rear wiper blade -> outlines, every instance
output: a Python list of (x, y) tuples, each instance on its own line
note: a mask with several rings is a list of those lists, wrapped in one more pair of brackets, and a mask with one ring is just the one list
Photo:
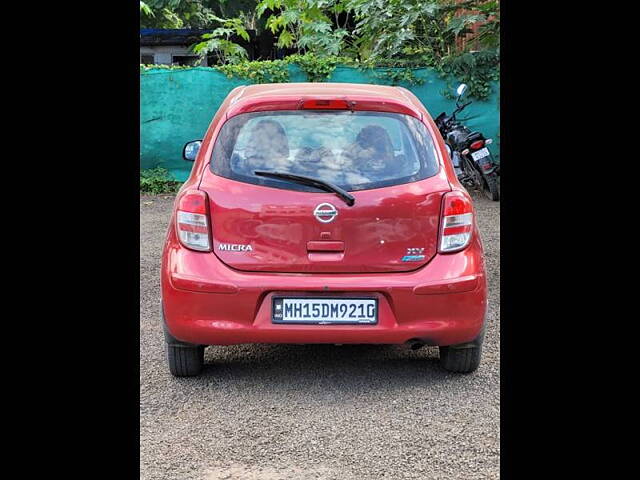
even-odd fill
[(348, 206), (353, 206), (355, 202), (355, 197), (343, 189), (335, 185), (328, 182), (310, 177), (282, 172), (254, 171), (254, 175), (288, 180), (305, 185), (313, 186), (323, 190), (335, 193), (342, 199), (343, 199)]

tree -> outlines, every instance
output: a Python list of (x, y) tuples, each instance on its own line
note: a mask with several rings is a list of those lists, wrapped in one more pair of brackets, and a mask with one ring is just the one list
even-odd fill
[[(495, 69), (499, 56), (499, 33), (500, 29), (499, 0), (146, 0), (140, 3), (141, 26), (160, 28), (196, 28), (213, 29), (194, 48), (201, 57), (215, 52), (221, 64), (236, 63), (247, 58), (247, 51), (232, 40), (238, 37), (249, 40), (248, 29), (258, 33), (262, 28), (270, 30), (277, 38), (276, 45), (281, 48), (296, 49), (298, 54), (305, 54), (306, 60), (300, 55), (296, 61), (316, 65), (324, 62), (328, 66), (347, 57), (366, 65), (379, 65), (408, 67), (418, 65), (444, 67), (448, 62), (454, 70), (477, 70), (477, 62), (490, 69)], [(468, 44), (480, 47), (482, 55), (469, 52)], [(461, 47), (457, 41), (472, 34)], [(482, 23), (476, 34), (470, 29), (479, 23)]]
[(330, 55), (337, 55), (343, 50), (345, 38), (349, 36), (349, 32), (342, 26), (333, 24), (329, 14), (338, 15), (346, 10), (344, 0), (261, 0), (257, 6), (257, 13), (261, 17), (270, 11), (265, 27), (275, 34), (279, 33), (278, 37), (277, 46), (283, 48), (291, 48), (295, 46), (299, 53), (310, 52), (321, 56)]
[(214, 22), (215, 13), (212, 9), (205, 5), (202, 0), (146, 0), (145, 4), (147, 9), (151, 11), (151, 15), (147, 14), (143, 15), (143, 6), (141, 1), (141, 17), (140, 22), (142, 28), (206, 28)]
[(145, 2), (141, 1), (140, 2), (140, 13), (145, 15), (146, 16), (155, 16), (152, 10), (151, 9)]
[(499, 48), (500, 44), (500, 21), (499, 0), (493, 0), (478, 6), (478, 8), (486, 17), (487, 21), (482, 25), (480, 27), (476, 40), (478, 40), (481, 46), (491, 49), (492, 48)]
[(202, 36), (203, 42), (196, 44), (193, 48), (194, 52), (200, 55), (201, 58), (210, 53), (215, 53), (219, 62), (223, 64), (232, 63), (236, 63), (247, 58), (247, 52), (243, 47), (230, 40), (233, 35), (237, 35), (249, 42), (250, 36), (244, 27), (241, 18), (227, 19), (215, 17), (214, 20), (222, 24), (211, 33), (207, 33)]
[(458, 2), (454, 0), (427, 1), (419, 0), (348, 0), (347, 6), (354, 11), (357, 23), (354, 32), (358, 54), (363, 60), (378, 61), (400, 57), (410, 59), (423, 60), (428, 63), (455, 54), (455, 39), (472, 32), (469, 27), (478, 22), (487, 20), (487, 16), (483, 13), (462, 14), (456, 15), (460, 10), (476, 8), (481, 3), (477, 0)]
[(217, 24), (216, 17), (231, 18), (242, 18), (245, 28), (257, 29), (257, 21), (256, 8), (257, 0), (146, 0), (140, 4), (141, 16), (141, 28), (197, 28), (201, 29), (214, 28)]

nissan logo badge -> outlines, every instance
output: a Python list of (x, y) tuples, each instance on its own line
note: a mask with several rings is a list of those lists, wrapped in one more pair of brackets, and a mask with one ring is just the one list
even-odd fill
[(333, 221), (337, 217), (338, 213), (336, 207), (329, 203), (323, 203), (318, 205), (315, 209), (313, 213), (317, 220), (323, 223), (328, 223)]

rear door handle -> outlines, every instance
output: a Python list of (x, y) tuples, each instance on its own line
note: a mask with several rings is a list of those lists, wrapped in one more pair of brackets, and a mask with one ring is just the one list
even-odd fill
[(344, 241), (307, 241), (307, 252), (344, 252)]

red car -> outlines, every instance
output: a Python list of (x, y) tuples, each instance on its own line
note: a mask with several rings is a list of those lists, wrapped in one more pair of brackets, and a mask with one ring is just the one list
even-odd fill
[(185, 144), (184, 158), (195, 161), (190, 176), (176, 197), (162, 258), (162, 311), (170, 372), (177, 376), (196, 375), (202, 371), (205, 346), (250, 343), (329, 344), (406, 344), (414, 349), (425, 345), (438, 346), (441, 365), (452, 372), (472, 372), (479, 366), (487, 306), (487, 292), (483, 250), (470, 196), (458, 181), (444, 143), (428, 111), (410, 91), (398, 87), (332, 83), (242, 85), (231, 92), (217, 111), (203, 140)]

